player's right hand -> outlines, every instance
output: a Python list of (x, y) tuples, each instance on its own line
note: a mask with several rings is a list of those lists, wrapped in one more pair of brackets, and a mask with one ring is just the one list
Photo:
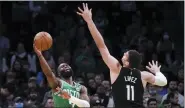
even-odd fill
[(92, 21), (92, 9), (90, 9), (88, 8), (88, 4), (86, 3), (87, 4), (83, 3), (83, 11), (79, 6), (78, 8), (79, 12), (76, 13), (81, 16), (82, 16), (84, 20), (88, 23), (90, 21)]
[(149, 62), (149, 66), (146, 66), (147, 69), (151, 72), (155, 74), (156, 72), (160, 72), (161, 65), (158, 66), (158, 61), (156, 61), (156, 64), (152, 59), (152, 63)]
[(36, 44), (33, 44), (33, 46), (34, 50), (37, 55), (37, 56), (41, 56), (42, 54), (40, 50), (34, 45)]
[(69, 93), (60, 89), (62, 88), (57, 87), (56, 90), (57, 91), (61, 93), (57, 95), (64, 98), (64, 99), (68, 99), (72, 97), (68, 94)]

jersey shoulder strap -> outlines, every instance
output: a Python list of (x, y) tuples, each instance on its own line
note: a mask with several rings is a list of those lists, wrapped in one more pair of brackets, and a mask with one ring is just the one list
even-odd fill
[(82, 87), (82, 85), (78, 83), (74, 82), (74, 86), (77, 91), (80, 91)]

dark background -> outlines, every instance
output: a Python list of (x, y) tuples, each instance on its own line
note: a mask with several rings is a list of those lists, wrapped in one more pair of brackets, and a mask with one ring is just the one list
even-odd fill
[[(89, 94), (92, 99), (92, 106), (97, 106), (93, 104), (94, 100), (102, 99), (107, 101), (100, 101), (98, 105), (100, 105), (107, 107), (109, 96), (111, 96), (110, 90), (106, 88), (106, 84), (102, 83), (103, 82), (109, 81), (109, 73), (107, 67), (103, 62), (99, 53), (90, 35), (85, 22), (75, 13), (82, 2), (33, 2), (34, 6), (31, 8), (31, 2), (0, 2), (0, 14), (1, 12), (0, 21), (0, 60), (1, 64), (0, 69), (1, 74), (0, 83), (2, 97), (6, 97), (1, 100), (1, 106), (4, 107), (15, 105), (15, 100), (17, 96), (24, 100), (24, 105), (27, 105), (31, 101), (32, 105), (40, 106), (39, 102), (46, 106), (51, 104), (47, 98), (43, 101), (43, 96), (49, 89), (47, 83), (38, 63), (32, 47), (34, 35), (41, 31), (45, 31), (51, 34), (54, 41), (53, 46), (49, 51), (43, 52), (47, 60), (54, 72), (56, 71), (58, 64), (65, 62), (71, 65), (75, 73), (74, 77), (76, 81), (80, 82), (87, 86), (89, 90)], [(144, 1), (130, 1), (114, 2), (110, 1), (102, 2), (87, 2), (92, 9), (93, 19), (98, 28), (102, 34), (109, 49), (112, 55), (120, 60), (124, 52), (129, 49), (137, 49), (143, 56), (143, 60), (141, 69), (145, 70), (145, 65), (153, 59), (159, 61), (162, 66), (162, 71), (168, 79), (169, 83), (173, 80), (179, 83), (175, 84), (180, 88), (181, 81), (184, 84), (184, 68), (183, 70), (184, 62), (184, 36), (184, 2), (165, 1), (142, 2)], [(158, 93), (161, 97), (168, 93), (169, 86), (162, 88), (163, 94)], [(37, 101), (31, 99), (29, 95), (33, 94), (37, 94)], [(107, 97), (102, 96), (101, 91), (102, 87), (108, 94)], [(93, 82), (96, 83), (96, 90), (88, 86)], [(30, 83), (36, 84), (37, 87), (30, 91)], [(16, 63), (22, 67), (16, 70)], [(23, 57), (18, 57), (23, 53), (27, 54)], [(164, 35), (170, 38), (168, 39), (163, 39)], [(7, 91), (7, 95), (3, 94), (3, 90)], [(158, 104), (162, 101), (157, 98)], [(13, 76), (8, 79), (9, 74)], [(159, 87), (154, 86), (157, 91)], [(37, 80), (37, 84), (33, 82)], [(150, 91), (147, 87), (146, 91)], [(179, 93), (183, 94), (179, 89)], [(150, 92), (146, 92), (151, 96)], [(21, 92), (27, 90), (25, 93)], [(47, 104), (46, 100), (48, 100), (48, 104)], [(91, 76), (89, 79), (88, 75)]]

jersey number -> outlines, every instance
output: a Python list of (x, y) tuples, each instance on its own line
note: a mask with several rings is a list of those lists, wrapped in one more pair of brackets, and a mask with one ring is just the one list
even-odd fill
[[(127, 100), (135, 101), (134, 100), (134, 86), (126, 85), (127, 91)], [(130, 100), (130, 98), (131, 98), (131, 99)]]

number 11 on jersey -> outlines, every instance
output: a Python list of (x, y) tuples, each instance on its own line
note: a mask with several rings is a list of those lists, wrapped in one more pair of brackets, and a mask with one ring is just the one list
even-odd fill
[[(134, 86), (128, 85), (126, 85), (127, 91), (127, 100), (135, 101), (134, 100)], [(130, 98), (131, 96), (131, 100)]]

